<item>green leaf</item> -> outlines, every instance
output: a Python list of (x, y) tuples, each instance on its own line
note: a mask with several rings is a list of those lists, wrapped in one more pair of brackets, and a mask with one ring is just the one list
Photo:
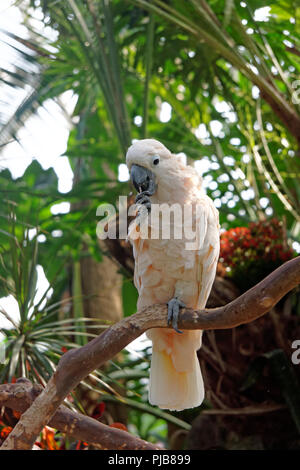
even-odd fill
[(137, 312), (136, 307), (138, 298), (138, 294), (136, 289), (133, 284), (132, 281), (124, 277), (123, 279), (122, 290), (123, 308), (124, 316), (127, 317)]
[(261, 376), (264, 368), (266, 364), (266, 358), (263, 356), (257, 356), (251, 363), (248, 369), (244, 378), (241, 386), (240, 387), (240, 391), (242, 392), (255, 385)]

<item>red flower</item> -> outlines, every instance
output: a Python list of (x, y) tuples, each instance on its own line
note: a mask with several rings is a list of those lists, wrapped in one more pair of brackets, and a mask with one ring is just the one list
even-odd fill
[(3, 428), (0, 433), (0, 437), (3, 439), (4, 439), (9, 435), (13, 428), (11, 426), (7, 426)]
[(76, 450), (83, 450), (85, 446), (86, 447), (88, 446), (88, 444), (89, 443), (85, 442), (79, 440), (76, 445), (75, 451)]
[(91, 417), (98, 420), (99, 419), (101, 418), (105, 410), (105, 403), (103, 402), (101, 402), (97, 404), (92, 413)]
[(55, 430), (47, 426), (45, 426), (42, 431), (41, 436), (41, 441), (42, 442), (38, 443), (40, 447), (49, 450), (59, 450), (59, 445), (57, 441), (56, 443), (55, 436)]
[[(221, 234), (220, 253), (220, 260), (225, 268), (229, 268), (230, 275), (238, 285), (241, 278), (245, 278), (245, 283), (248, 278), (250, 282), (256, 283), (277, 267), (295, 255), (294, 251), (287, 245), (285, 233), (281, 222), (276, 219), (271, 219), (258, 222), (251, 222), (248, 227), (239, 227), (233, 228)], [(251, 275), (251, 280), (248, 276)]]
[(118, 422), (115, 422), (111, 424), (110, 423), (109, 427), (115, 428), (125, 431), (129, 432), (128, 431), (128, 430), (126, 426), (122, 423)]
[(21, 413), (15, 410), (13, 410), (13, 415), (16, 419), (20, 419), (21, 415)]

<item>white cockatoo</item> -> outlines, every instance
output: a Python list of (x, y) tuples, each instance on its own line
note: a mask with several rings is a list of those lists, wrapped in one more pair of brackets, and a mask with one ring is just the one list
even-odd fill
[[(136, 198), (137, 208), (142, 209), (129, 227), (128, 238), (132, 243), (135, 262), (134, 282), (139, 294), (137, 309), (159, 303), (168, 303), (168, 328), (157, 328), (149, 330), (147, 334), (153, 344), (150, 377), (149, 399), (150, 403), (164, 409), (181, 410), (199, 406), (204, 398), (204, 385), (196, 352), (201, 346), (202, 330), (179, 331), (177, 325), (180, 308), (187, 307), (194, 309), (201, 309), (205, 307), (215, 276), (219, 252), (219, 221), (218, 212), (211, 199), (207, 196), (202, 188), (202, 179), (194, 168), (186, 164), (181, 155), (174, 155), (159, 141), (152, 139), (137, 140), (128, 149), (126, 160), (133, 184), (139, 193)], [(155, 208), (171, 206), (181, 214), (181, 220), (175, 215), (167, 218), (161, 211), (159, 229), (154, 226), (156, 218), (152, 218)], [(142, 216), (145, 212), (149, 228), (146, 232), (141, 229)], [(170, 236), (164, 237), (162, 231), (170, 228)], [(184, 207), (190, 216), (184, 217)], [(194, 233), (195, 240), (191, 239), (190, 233)], [(178, 229), (183, 233), (178, 237)]]

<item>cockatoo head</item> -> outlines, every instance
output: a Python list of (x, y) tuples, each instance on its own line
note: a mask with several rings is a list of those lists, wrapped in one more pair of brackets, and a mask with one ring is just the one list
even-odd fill
[(151, 195), (155, 193), (158, 186), (162, 180), (166, 178), (169, 172), (172, 167), (171, 160), (173, 156), (169, 150), (164, 145), (158, 141), (153, 139), (142, 139), (134, 142), (128, 149), (126, 157), (126, 162), (131, 175), (131, 179), (138, 192), (149, 191)]
[(128, 149), (126, 157), (126, 161), (131, 177), (132, 182), (139, 193), (146, 191), (160, 201), (175, 201), (187, 198), (187, 193), (191, 194), (200, 188), (202, 179), (194, 168), (186, 164), (184, 154), (172, 154), (163, 144), (156, 140), (152, 139), (136, 140)]

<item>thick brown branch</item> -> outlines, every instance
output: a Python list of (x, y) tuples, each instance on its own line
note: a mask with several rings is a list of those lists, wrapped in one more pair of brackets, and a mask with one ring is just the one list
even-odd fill
[[(125, 431), (110, 427), (90, 417), (72, 411), (61, 404), (49, 422), (49, 425), (71, 437), (91, 444), (99, 449), (106, 450), (157, 450), (158, 448), (154, 445), (138, 438)], [(43, 390), (42, 386), (35, 384), (34, 385), (27, 379), (21, 378), (14, 384), (8, 384), (0, 385), (0, 408), (4, 406), (23, 413), (28, 409), (36, 398)]]
[(271, 94), (260, 88), (261, 97), (266, 101), (275, 113), (281, 120), (291, 134), (297, 141), (299, 148), (300, 142), (300, 119), (298, 114), (295, 109), (291, 108), (287, 109), (280, 105), (278, 103)]
[[(61, 358), (56, 371), (43, 391), (24, 414), (17, 425), (1, 447), (4, 449), (30, 449), (42, 428), (47, 424), (69, 392), (73, 389), (90, 373), (114, 356), (132, 341), (150, 328), (163, 328), (167, 326), (167, 310), (165, 305), (153, 305), (130, 317), (124, 319), (106, 330), (99, 336), (81, 348), (69, 351)], [(300, 283), (300, 256), (287, 262), (254, 287), (225, 306), (197, 311), (185, 308), (181, 313), (179, 323), (180, 329), (227, 329), (253, 321), (266, 313), (288, 292)]]

